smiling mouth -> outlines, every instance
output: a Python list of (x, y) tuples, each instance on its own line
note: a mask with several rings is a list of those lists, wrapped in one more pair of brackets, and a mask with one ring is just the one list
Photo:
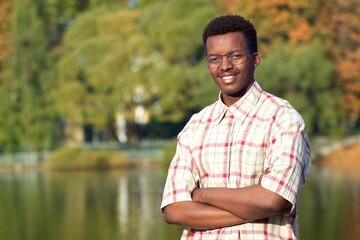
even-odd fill
[(222, 82), (226, 83), (230, 83), (234, 81), (237, 75), (238, 74), (232, 74), (234, 75), (220, 76), (219, 77), (222, 81)]

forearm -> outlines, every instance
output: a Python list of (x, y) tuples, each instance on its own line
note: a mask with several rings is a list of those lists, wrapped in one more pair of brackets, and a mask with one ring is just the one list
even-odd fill
[(164, 208), (164, 214), (167, 222), (171, 224), (175, 224), (182, 225), (195, 229), (202, 230), (212, 229), (226, 227), (246, 223), (246, 221), (222, 209), (206, 204), (196, 202), (188, 201), (184, 201), (182, 202), (177, 202), (169, 205)]
[(291, 204), (280, 196), (258, 185), (241, 188), (207, 188), (197, 189), (194, 195), (194, 201), (201, 203), (210, 205), (224, 210), (235, 215), (236, 216), (249, 222), (261, 219), (284, 212), (291, 207)]

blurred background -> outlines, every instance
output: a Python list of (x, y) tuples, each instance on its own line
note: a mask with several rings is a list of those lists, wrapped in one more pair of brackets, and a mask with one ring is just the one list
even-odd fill
[(202, 45), (202, 30), (211, 19), (222, 14), (239, 14), (252, 21), (258, 31), (259, 51), (262, 57), (261, 65), (256, 70), (256, 79), (265, 90), (288, 100), (304, 117), (312, 144), (313, 166), (308, 182), (304, 186), (299, 205), (300, 237), (304, 240), (360, 239), (360, 87), (360, 2), (356, 0), (259, 0), (255, 1), (233, 0), (30, 0), (0, 0), (0, 239), (27, 239), (31, 240), (54, 239), (179, 239), (182, 228), (165, 224), (159, 208), (167, 167), (173, 156), (176, 136), (193, 113), (217, 100), (219, 90), (208, 75)]

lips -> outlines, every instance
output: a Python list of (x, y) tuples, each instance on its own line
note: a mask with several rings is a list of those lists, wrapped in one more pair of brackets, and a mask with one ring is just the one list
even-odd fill
[(231, 75), (219, 76), (219, 77), (223, 83), (228, 84), (234, 82), (236, 80), (237, 74), (235, 74)]

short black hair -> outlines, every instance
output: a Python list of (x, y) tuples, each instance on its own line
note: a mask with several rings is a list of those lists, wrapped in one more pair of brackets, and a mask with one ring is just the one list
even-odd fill
[(212, 19), (207, 25), (204, 29), (203, 34), (203, 41), (205, 52), (206, 50), (206, 42), (209, 37), (217, 35), (225, 34), (231, 32), (242, 32), (247, 42), (249, 51), (254, 52), (258, 52), (257, 39), (257, 35), (256, 30), (251, 22), (241, 16), (237, 15), (225, 15)]

